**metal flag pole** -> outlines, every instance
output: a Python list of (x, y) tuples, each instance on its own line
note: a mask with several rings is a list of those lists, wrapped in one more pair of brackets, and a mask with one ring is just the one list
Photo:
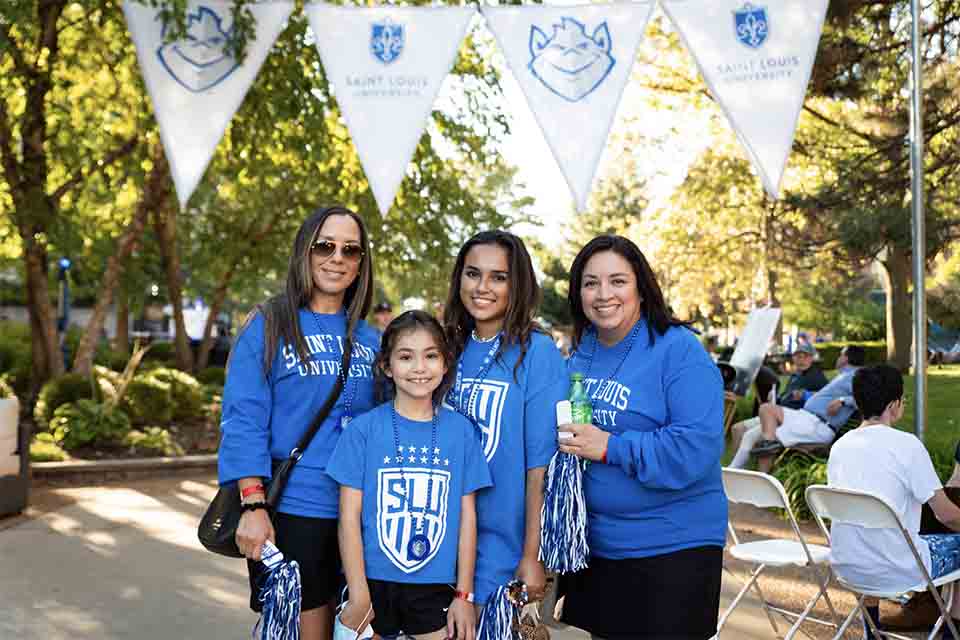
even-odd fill
[(914, 294), (913, 299), (914, 339), (914, 423), (916, 436), (923, 441), (927, 413), (926, 368), (927, 335), (925, 293), (925, 249), (924, 180), (923, 153), (924, 149), (922, 99), (922, 69), (920, 27), (920, 0), (911, 0), (912, 80), (911, 113), (911, 154), (913, 273)]

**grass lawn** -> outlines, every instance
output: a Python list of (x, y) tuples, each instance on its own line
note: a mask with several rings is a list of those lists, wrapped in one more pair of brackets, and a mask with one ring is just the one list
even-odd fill
[[(960, 436), (960, 365), (945, 365), (928, 367), (927, 402), (927, 413), (926, 430), (924, 439), (936, 468), (942, 479), (946, 480), (952, 472), (954, 451)], [(912, 433), (914, 429), (913, 409), (914, 387), (914, 376), (905, 376), (905, 398), (906, 404), (904, 417), (896, 427)], [(753, 405), (753, 388), (749, 394), (738, 401), (738, 410), (737, 421), (750, 416)], [(727, 463), (733, 455), (729, 442), (722, 462)], [(830, 379), (835, 375), (835, 371), (828, 371), (827, 375)]]

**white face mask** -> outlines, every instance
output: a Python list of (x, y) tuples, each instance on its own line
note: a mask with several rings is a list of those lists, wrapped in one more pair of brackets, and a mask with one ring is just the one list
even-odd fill
[(363, 633), (361, 634), (345, 625), (341, 620), (339, 613), (335, 618), (333, 634), (333, 640), (361, 640), (373, 637), (373, 632), (372, 625), (367, 624), (372, 612), (372, 605), (361, 622), (361, 626), (366, 625)]

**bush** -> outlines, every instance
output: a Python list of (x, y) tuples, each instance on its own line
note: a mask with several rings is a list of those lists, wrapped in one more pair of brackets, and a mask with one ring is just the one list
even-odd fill
[(101, 365), (94, 365), (93, 370), (93, 376), (97, 387), (99, 399), (106, 401), (115, 401), (121, 378), (122, 375), (111, 369)]
[(789, 501), (791, 509), (798, 520), (809, 520), (812, 516), (805, 499), (805, 492), (807, 487), (814, 484), (827, 484), (827, 459), (796, 450), (790, 450), (779, 459), (773, 469), (773, 474), (783, 485)]
[(75, 402), (64, 404), (57, 408), (50, 423), (50, 427), (54, 440), (68, 451), (87, 445), (96, 446), (120, 441), (131, 429), (130, 420), (124, 412), (89, 399), (80, 399)]
[(819, 362), (821, 367), (826, 370), (834, 368), (836, 360), (844, 346), (856, 344), (865, 348), (866, 365), (873, 365), (882, 364), (887, 362), (887, 354), (885, 341), (867, 341), (863, 342), (827, 342), (814, 344), (819, 354)]
[(123, 444), (129, 447), (132, 453), (148, 456), (180, 456), (184, 454), (182, 447), (174, 441), (170, 433), (165, 429), (155, 426), (149, 426), (142, 431), (134, 430), (130, 431), (123, 439)]
[(197, 373), (196, 378), (199, 382), (205, 385), (216, 385), (222, 388), (225, 384), (225, 376), (226, 378), (225, 368), (221, 367), (207, 367)]
[(24, 394), (30, 390), (32, 378), (32, 363), (31, 340), (29, 327), (25, 324), (6, 321), (0, 323), (0, 373), (4, 373), (7, 383), (20, 393)]
[(152, 342), (148, 351), (144, 357), (145, 360), (168, 362), (172, 363), (175, 359), (175, 347), (173, 343), (169, 342)]
[(0, 376), (0, 399), (7, 398), (16, 397), (16, 394), (12, 386), (6, 380), (5, 376)]
[(32, 462), (60, 462), (66, 460), (68, 455), (56, 442), (52, 434), (48, 433), (37, 433), (30, 445), (29, 455)]
[(147, 377), (169, 384), (173, 403), (172, 412), (173, 419), (195, 418), (201, 416), (203, 412), (203, 394), (201, 385), (193, 376), (180, 370), (169, 368), (159, 368), (148, 372)]
[(130, 382), (120, 402), (120, 407), (130, 418), (133, 424), (141, 425), (146, 424), (168, 423), (172, 420), (173, 412), (173, 402), (171, 384), (153, 377), (149, 373), (136, 375)]
[(82, 399), (90, 399), (94, 397), (93, 383), (91, 379), (80, 374), (69, 373), (47, 382), (41, 390), (34, 408), (34, 419), (38, 427), (42, 429), (47, 429), (56, 409), (62, 405)]

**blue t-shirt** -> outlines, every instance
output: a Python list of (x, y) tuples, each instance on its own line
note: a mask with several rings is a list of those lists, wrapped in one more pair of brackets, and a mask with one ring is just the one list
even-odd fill
[[(836, 377), (825, 386), (806, 400), (803, 406), (804, 410), (812, 413), (836, 430), (843, 426), (850, 418), (856, 410), (856, 404), (853, 397), (852, 382), (853, 377), (858, 367), (849, 366), (840, 370)], [(827, 411), (827, 407), (834, 399), (841, 399), (844, 403), (835, 415), (830, 416)]]
[[(455, 583), (461, 510), (461, 497), (491, 484), (489, 471), (469, 421), (451, 410), (441, 408), (438, 415), (436, 446), (432, 441), (432, 421), (415, 421), (396, 415), (397, 437), (394, 433), (392, 403), (384, 403), (353, 421), (346, 428), (327, 468), (327, 473), (340, 484), (361, 490), (363, 494), (361, 519), (366, 578), (395, 582), (428, 584)], [(410, 546), (415, 535), (424, 535), (430, 544), (418, 550)]]
[[(570, 384), (562, 357), (551, 339), (542, 333), (532, 333), (522, 365), (513, 373), (520, 354), (519, 344), (512, 345), (496, 360), (480, 383), (474, 410), (481, 431), (484, 454), (490, 465), (493, 487), (479, 492), (477, 498), (478, 542), (475, 586), (476, 600), (482, 604), (494, 590), (513, 578), (522, 555), (525, 530), (525, 494), (527, 469), (547, 466), (557, 447), (556, 403), (566, 398)], [(479, 343), (470, 338), (461, 357), (463, 379), (458, 399), (456, 388), (452, 389), (447, 399), (448, 404), (465, 407), (492, 343)]]
[(588, 540), (592, 555), (613, 560), (654, 556), (699, 546), (724, 545), (727, 525), (727, 503), (721, 480), (720, 456), (723, 450), (723, 388), (719, 370), (692, 332), (682, 327), (671, 327), (651, 345), (646, 322), (641, 318), (635, 341), (614, 379), (610, 379), (630, 344), (630, 336), (609, 348), (598, 342), (594, 332), (588, 332), (568, 362), (570, 372), (585, 373), (585, 388), (593, 404), (593, 423), (609, 433), (607, 464), (595, 463), (588, 465), (584, 482), (588, 516)]
[[(302, 364), (293, 345), (280, 344), (268, 375), (264, 374), (264, 318), (258, 314), (237, 339), (232, 349), (223, 396), (221, 426), (222, 436), (218, 458), (219, 480), (222, 485), (246, 477), (271, 478), (271, 460), (286, 459), (313, 420), (334, 386), (341, 365), (343, 337), (346, 333), (346, 317), (342, 314), (315, 314), (302, 308), (298, 318), (312, 360)], [(348, 379), (335, 405), (291, 474), (278, 507), (279, 512), (310, 517), (336, 518), (338, 513), (338, 486), (323, 472), (339, 438), (341, 419), (346, 413), (356, 416), (373, 407), (373, 383), (372, 366), (380, 344), (373, 330), (362, 320), (355, 330), (353, 351)]]

